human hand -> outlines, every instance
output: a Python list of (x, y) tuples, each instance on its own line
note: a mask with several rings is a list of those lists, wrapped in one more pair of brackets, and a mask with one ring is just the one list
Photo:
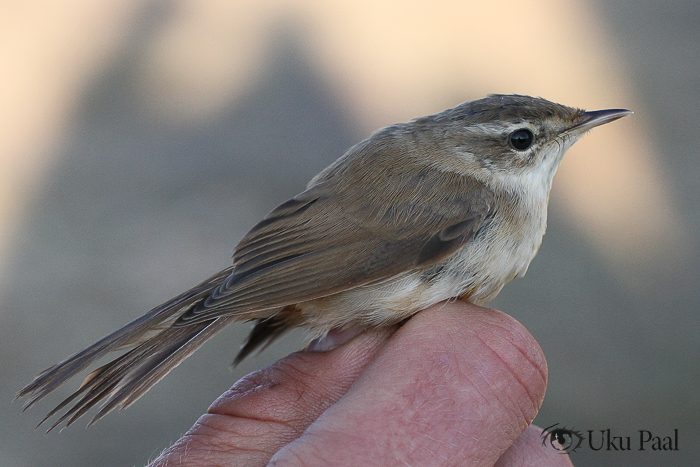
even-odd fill
[(370, 330), (329, 352), (298, 352), (243, 378), (221, 396), (184, 436), (153, 462), (150, 467), (217, 465), (268, 465), (322, 466), (335, 465), (508, 466), (518, 465), (571, 466), (569, 457), (541, 444), (540, 430), (530, 425), (540, 407), (546, 388), (547, 368), (543, 353), (533, 337), (519, 322), (504, 313), (459, 301), (436, 305), (418, 314), (392, 334), (393, 329)]

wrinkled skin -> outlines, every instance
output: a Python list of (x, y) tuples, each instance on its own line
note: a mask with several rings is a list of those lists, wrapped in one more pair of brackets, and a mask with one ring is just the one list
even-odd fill
[(541, 443), (540, 430), (530, 425), (543, 401), (547, 378), (547, 365), (539, 345), (522, 325), (504, 313), (460, 301), (432, 307), (418, 314), (392, 335), (393, 329), (370, 330), (329, 352), (298, 352), (240, 380), (233, 388), (221, 396), (185, 435), (153, 462), (150, 466), (246, 465), (322, 466), (331, 465), (513, 466), (517, 465), (572, 466), (568, 457)]

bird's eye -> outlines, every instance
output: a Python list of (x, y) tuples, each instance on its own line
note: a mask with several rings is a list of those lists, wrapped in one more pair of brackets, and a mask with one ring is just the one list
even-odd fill
[(514, 149), (522, 151), (528, 149), (532, 144), (534, 140), (534, 135), (530, 130), (526, 129), (520, 129), (515, 131), (509, 136), (509, 140), (510, 144)]

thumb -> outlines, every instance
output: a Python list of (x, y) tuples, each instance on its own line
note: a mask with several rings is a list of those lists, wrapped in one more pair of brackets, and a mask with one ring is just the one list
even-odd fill
[(493, 465), (534, 419), (543, 399), (546, 387), (547, 369), (543, 353), (534, 339), (522, 325), (506, 314), (461, 302), (437, 305), (418, 314), (397, 331), (363, 371), (349, 390), (337, 403), (329, 408), (297, 439), (280, 450), (272, 459), (270, 465), (441, 465)]

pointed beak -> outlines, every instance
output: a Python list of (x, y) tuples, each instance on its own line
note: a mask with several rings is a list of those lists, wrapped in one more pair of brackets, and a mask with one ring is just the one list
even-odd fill
[(608, 110), (589, 111), (583, 112), (580, 123), (569, 129), (567, 132), (583, 133), (593, 128), (613, 121), (634, 113), (632, 111), (625, 109), (606, 109)]

